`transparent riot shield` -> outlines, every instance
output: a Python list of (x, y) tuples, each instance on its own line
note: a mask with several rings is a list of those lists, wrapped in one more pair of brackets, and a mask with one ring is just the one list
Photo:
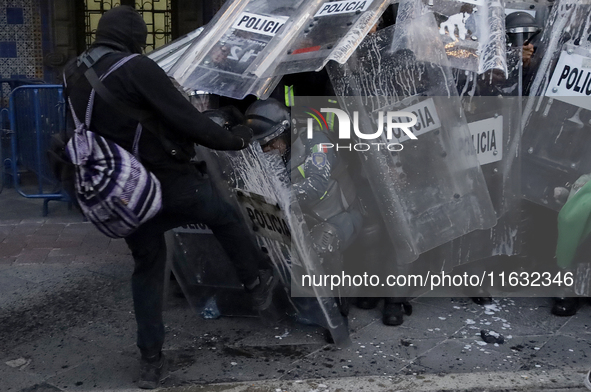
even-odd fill
[[(443, 270), (451, 271), (454, 266), (501, 255), (510, 256), (520, 254), (522, 242), (521, 223), (521, 178), (520, 173), (521, 99), (519, 95), (521, 80), (521, 48), (512, 48), (507, 51), (508, 77), (496, 79), (459, 70), (454, 71), (464, 110), (477, 155), (497, 217), (497, 224), (489, 230), (477, 230), (443, 245), (429, 255), (440, 263)], [(489, 265), (473, 266), (484, 271)], [(468, 294), (465, 290), (462, 294)]]
[(330, 60), (344, 62), (356, 48), (358, 44), (377, 21), (390, 2), (386, 0), (355, 1), (351, 0), (332, 1), (322, 0), (235, 0), (227, 2), (196, 41), (187, 48), (169, 73), (187, 90), (200, 90), (242, 100), (249, 93), (261, 98), (267, 98), (283, 74), (319, 70)]
[[(369, 134), (389, 118), (388, 111), (412, 113), (418, 121), (410, 128), (416, 140), (399, 130), (393, 131), (391, 140), (383, 133), (380, 140), (367, 140), (367, 136), (360, 137), (358, 133), (350, 140), (339, 139), (339, 150), (350, 148), (360, 155), (363, 167), (395, 251), (395, 261), (399, 264), (412, 262), (422, 253), (477, 229), (491, 228), (495, 223), (496, 217), (460, 102), (432, 13), (405, 22), (404, 28), (393, 26), (367, 37), (344, 66), (329, 66), (329, 75), (342, 106), (362, 133)], [(418, 59), (418, 49), (431, 54), (429, 63)], [(344, 123), (339, 120), (340, 132)]]
[(590, 13), (591, 4), (571, 1), (563, 1), (557, 3), (553, 8), (535, 55), (540, 54), (533, 66), (533, 81), (525, 104), (523, 118), (524, 125), (523, 146), (523, 191), (525, 199), (558, 211), (562, 206), (554, 197), (556, 188), (569, 188), (580, 176), (591, 172), (591, 156), (588, 152), (591, 147), (591, 74), (590, 70), (591, 58), (591, 45), (588, 32), (591, 27)]
[(380, 17), (391, 2), (387, 0), (357, 1), (341, 0), (339, 1), (323, 1), (315, 12), (309, 14), (303, 22), (304, 28), (284, 52), (266, 58), (257, 59), (252, 68), (255, 74), (259, 76), (266, 76), (298, 73), (322, 69), (331, 59), (343, 65), (367, 34), (378, 22)]
[[(269, 256), (287, 294), (282, 297), (283, 302), (275, 305), (284, 307), (280, 311), (295, 316), (299, 320), (323, 326), (330, 331), (337, 345), (346, 345), (349, 341), (347, 324), (329, 291), (323, 287), (301, 287), (301, 282), (292, 280), (293, 270), (297, 270), (299, 274), (323, 275), (323, 268), (312, 248), (307, 229), (297, 202), (292, 197), (289, 187), (289, 179), (283, 162), (279, 156), (264, 154), (256, 142), (246, 149), (236, 152), (224, 152), (198, 148), (198, 157), (206, 163), (208, 175), (213, 178), (223, 197), (241, 213), (247, 226), (251, 228), (258, 244)], [(219, 249), (203, 227), (183, 227), (175, 230), (173, 271), (190, 303), (199, 304), (205, 314), (213, 314), (228, 302), (235, 301), (234, 305), (248, 306), (245, 299), (234, 296), (221, 299), (212, 294), (212, 289), (240, 287), (225, 257), (219, 257)], [(207, 250), (206, 254), (197, 260), (187, 256), (192, 249)], [(298, 294), (306, 293), (307, 298), (292, 298), (289, 288), (299, 287)], [(217, 300), (203, 302), (209, 295)], [(191, 230), (191, 237), (186, 236), (187, 229)], [(204, 287), (210, 287), (209, 292), (204, 292)], [(234, 190), (227, 193), (228, 186)]]
[(201, 27), (149, 53), (148, 57), (155, 61), (165, 72), (168, 72), (189, 47), (202, 32), (204, 28)]
[[(484, 1), (474, 0), (466, 1), (444, 0), (403, 0), (400, 4), (400, 10), (397, 20), (397, 24), (403, 24), (407, 21), (429, 12), (434, 13), (438, 26), (438, 30), (451, 66), (456, 68), (479, 73), (496, 70), (506, 74), (507, 68), (505, 51), (504, 4), (503, 0)], [(431, 61), (428, 57), (417, 54), (420, 60)]]

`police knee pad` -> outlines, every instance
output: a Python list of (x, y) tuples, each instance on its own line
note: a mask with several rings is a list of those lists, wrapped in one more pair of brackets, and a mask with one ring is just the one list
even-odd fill
[(321, 222), (313, 227), (310, 234), (314, 250), (321, 255), (338, 252), (341, 246), (341, 243), (336, 226), (333, 225), (327, 222)]

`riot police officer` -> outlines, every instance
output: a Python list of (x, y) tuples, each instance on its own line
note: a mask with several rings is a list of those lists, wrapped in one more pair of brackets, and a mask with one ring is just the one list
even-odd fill
[[(346, 165), (337, 155), (333, 148), (327, 148), (331, 141), (326, 131), (314, 132), (311, 140), (304, 136), (306, 130), (291, 126), (298, 120), (292, 122), (289, 110), (274, 98), (254, 102), (246, 112), (246, 125), (253, 127), (254, 137), (260, 144), (264, 152), (276, 151), (280, 154), (291, 176), (293, 189), (299, 203), (310, 225), (313, 236), (325, 237), (330, 232), (330, 243), (316, 244), (318, 251), (325, 252), (327, 246), (334, 250), (343, 250), (351, 243), (362, 224), (362, 216), (356, 205), (357, 198), (355, 189), (346, 169)], [(291, 131), (294, 132), (295, 142), (291, 143)], [(317, 230), (322, 226), (323, 235)]]
[(532, 59), (535, 50), (533, 41), (537, 38), (542, 30), (535, 18), (527, 12), (521, 11), (511, 13), (506, 16), (505, 21), (507, 36), (507, 44), (512, 47), (522, 47), (523, 76), (524, 84), (522, 95), (526, 95), (528, 90), (528, 86), (532, 80), (528, 81), (536, 73), (533, 72)]
[[(336, 272), (342, 268), (342, 253), (353, 241), (361, 229), (363, 218), (358, 206), (356, 191), (344, 161), (339, 158), (335, 150), (327, 147), (331, 141), (327, 130), (316, 130), (308, 140), (304, 127), (298, 127), (298, 119), (292, 119), (287, 107), (273, 98), (257, 101), (250, 106), (245, 113), (247, 126), (252, 127), (255, 139), (259, 142), (264, 152), (280, 154), (292, 179), (292, 187), (306, 220), (314, 248), (327, 272)], [(344, 317), (348, 315), (348, 302), (345, 295), (341, 295), (338, 299), (340, 311)], [(295, 141), (291, 143), (293, 134)]]
[(523, 66), (526, 67), (530, 66), (531, 57), (534, 51), (534, 46), (532, 41), (541, 31), (541, 29), (533, 16), (526, 12), (522, 11), (514, 12), (506, 16), (505, 20), (508, 42), (513, 47), (523, 46)]

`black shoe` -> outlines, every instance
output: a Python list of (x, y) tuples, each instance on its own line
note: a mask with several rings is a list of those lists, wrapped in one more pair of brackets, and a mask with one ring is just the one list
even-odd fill
[(367, 309), (365, 310), (373, 309), (376, 307), (378, 302), (379, 302), (380, 298), (372, 297), (366, 297), (362, 298), (357, 298), (357, 307), (361, 309)]
[(397, 326), (403, 324), (404, 319), (403, 318), (404, 315), (410, 316), (412, 313), (412, 306), (409, 302), (397, 303), (389, 303), (386, 301), (383, 312), (383, 318), (382, 320), (384, 325)]
[(159, 387), (161, 382), (168, 376), (167, 371), (167, 362), (165, 356), (161, 352), (160, 359), (154, 362), (150, 362), (142, 358), (140, 362), (140, 376), (138, 382), (138, 387), (144, 389), (155, 389)]
[(472, 301), (476, 304), (483, 306), (487, 305), (491, 305), (493, 302), (493, 301), (492, 297), (471, 297)]
[(565, 317), (572, 316), (576, 314), (579, 308), (580, 303), (578, 297), (562, 297), (558, 298), (554, 298), (554, 304), (551, 310), (551, 313), (557, 316)]
[(253, 306), (258, 312), (263, 311), (267, 309), (271, 305), (273, 297), (273, 292), (277, 285), (277, 280), (273, 274), (273, 270), (269, 269), (259, 270), (259, 284), (249, 291), (247, 288), (247, 292), (251, 293), (253, 302)]
[(490, 293), (486, 289), (481, 287), (479, 287), (471, 289), (470, 293), (472, 294), (471, 298), (474, 303), (483, 306), (487, 305), (491, 305), (493, 302), (493, 300)]

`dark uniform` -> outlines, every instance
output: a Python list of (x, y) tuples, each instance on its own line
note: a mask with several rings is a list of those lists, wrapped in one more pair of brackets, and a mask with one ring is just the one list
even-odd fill
[(324, 132), (314, 132), (312, 139), (300, 136), (292, 146), (291, 155), (288, 166), (290, 170), (294, 190), (303, 212), (317, 223), (325, 222), (335, 227), (340, 243), (339, 247), (342, 251), (349, 246), (354, 238), (354, 234), (359, 232), (362, 222), (362, 216), (355, 204), (356, 196), (352, 182), (346, 171), (346, 164), (339, 159), (334, 149), (325, 147), (332, 142)]
[[(274, 280), (266, 262), (267, 258), (252, 239), (245, 235), (247, 231), (238, 214), (220, 197), (208, 176), (200, 172), (190, 160), (194, 152), (195, 142), (211, 149), (227, 150), (239, 150), (247, 146), (252, 136), (252, 131), (241, 125), (231, 132), (219, 126), (195, 109), (174, 86), (162, 69), (148, 57), (138, 55), (107, 77), (103, 84), (112, 95), (131, 108), (149, 113), (151, 117), (142, 122), (144, 130), (139, 141), (139, 157), (143, 165), (157, 177), (162, 186), (162, 211), (125, 239), (135, 262), (132, 283), (135, 315), (138, 327), (137, 343), (142, 355), (140, 379), (138, 385), (143, 388), (156, 388), (163, 374), (165, 361), (161, 353), (165, 334), (162, 316), (164, 275), (166, 259), (165, 231), (189, 223), (205, 223), (210, 227), (232, 260), (240, 279), (253, 294), (254, 302), (264, 307), (270, 302), (270, 294)], [(115, 7), (103, 15), (98, 24), (95, 42), (84, 59), (94, 60), (90, 65), (98, 75), (104, 74), (113, 64), (132, 53), (140, 53), (146, 42), (147, 28), (141, 16), (130, 6)], [(138, 121), (96, 94), (92, 116), (91, 130), (131, 151)], [(84, 73), (90, 64), (73, 61), (64, 69), (66, 94), (79, 118), (83, 117), (92, 88)], [(91, 53), (103, 53), (96, 59)]]

